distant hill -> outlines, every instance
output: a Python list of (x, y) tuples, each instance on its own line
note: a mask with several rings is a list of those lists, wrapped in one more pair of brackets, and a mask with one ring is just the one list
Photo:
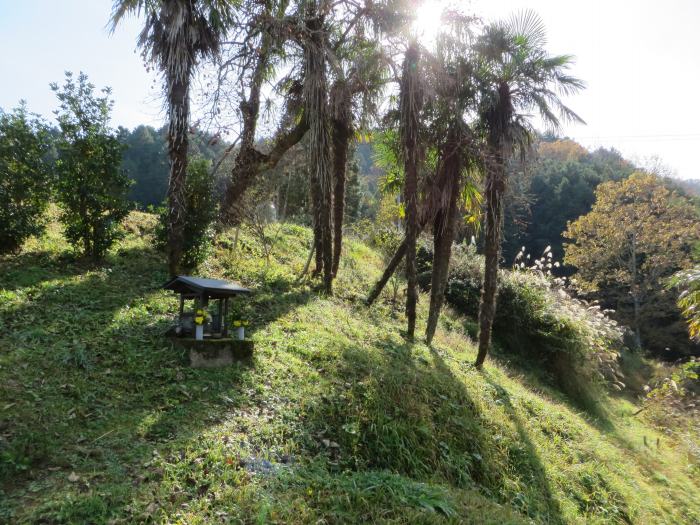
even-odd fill
[(688, 194), (696, 197), (700, 197), (700, 179), (686, 179), (684, 180), (678, 179), (675, 180), (676, 184), (685, 190)]

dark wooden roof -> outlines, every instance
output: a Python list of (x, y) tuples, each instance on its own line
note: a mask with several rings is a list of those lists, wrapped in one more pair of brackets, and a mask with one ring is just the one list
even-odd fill
[(187, 276), (177, 276), (164, 284), (163, 288), (177, 293), (188, 294), (206, 295), (215, 299), (251, 293), (251, 290), (243, 287), (239, 284), (222, 280)]

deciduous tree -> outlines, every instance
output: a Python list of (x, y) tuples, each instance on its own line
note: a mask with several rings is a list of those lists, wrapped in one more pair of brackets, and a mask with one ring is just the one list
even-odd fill
[(640, 347), (644, 344), (645, 322), (659, 314), (663, 310), (658, 294), (664, 291), (665, 279), (677, 271), (689, 267), (691, 246), (700, 238), (700, 222), (697, 211), (688, 201), (668, 189), (657, 176), (637, 172), (624, 181), (603, 183), (596, 189), (596, 201), (591, 211), (570, 224), (564, 236), (572, 242), (565, 246), (565, 262), (577, 268), (576, 279), (584, 291), (604, 290), (607, 297), (613, 301), (623, 317), (634, 328), (636, 345)]

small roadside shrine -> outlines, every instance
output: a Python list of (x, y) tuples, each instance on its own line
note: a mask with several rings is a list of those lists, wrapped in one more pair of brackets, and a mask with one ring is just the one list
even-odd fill
[[(246, 321), (241, 320), (229, 321), (229, 301), (236, 296), (250, 294), (251, 290), (245, 288), (239, 284), (222, 280), (188, 276), (177, 276), (165, 283), (163, 288), (177, 293), (180, 299), (178, 322), (168, 333), (175, 342), (189, 350), (191, 365), (197, 367), (214, 367), (232, 363), (235, 358), (251, 356), (254, 343), (245, 340), (245, 329)], [(229, 337), (229, 327), (234, 327), (236, 338)], [(214, 313), (209, 312), (212, 301), (217, 301)], [(187, 301), (193, 301), (193, 306), (190, 310), (186, 306)]]

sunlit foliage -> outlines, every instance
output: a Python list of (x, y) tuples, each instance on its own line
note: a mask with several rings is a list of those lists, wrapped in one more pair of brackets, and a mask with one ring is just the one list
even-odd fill
[(661, 322), (669, 313), (669, 302), (673, 311), (673, 299), (665, 292), (664, 280), (675, 272), (690, 265), (690, 248), (700, 237), (700, 224), (697, 211), (688, 200), (670, 191), (658, 177), (644, 173), (637, 173), (620, 182), (605, 182), (596, 189), (596, 201), (591, 211), (570, 224), (564, 236), (571, 241), (566, 247), (565, 263), (576, 267), (578, 284), (584, 290), (595, 291), (604, 296), (620, 314), (620, 318), (634, 328), (636, 346), (651, 345), (654, 350), (663, 352), (666, 346), (676, 353), (682, 354), (688, 351), (683, 339), (677, 337), (673, 340), (659, 340), (663, 334), (654, 333), (657, 327), (649, 321)]

